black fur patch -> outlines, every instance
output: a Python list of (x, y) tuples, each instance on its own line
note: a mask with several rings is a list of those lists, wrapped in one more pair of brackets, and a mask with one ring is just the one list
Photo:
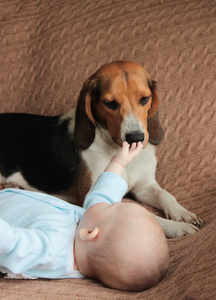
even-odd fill
[(65, 120), (59, 125), (59, 116), (52, 117), (26, 114), (0, 114), (0, 172), (6, 178), (15, 173), (20, 172), (29, 185), (50, 194), (57, 194), (68, 190), (74, 184), (76, 184), (79, 175), (79, 166), (82, 159), (78, 150), (73, 143), (72, 137), (68, 130), (68, 125), (69, 119)]

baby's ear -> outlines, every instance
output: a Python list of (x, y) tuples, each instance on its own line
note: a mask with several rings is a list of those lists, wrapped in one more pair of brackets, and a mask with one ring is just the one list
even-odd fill
[(89, 228), (83, 228), (79, 230), (79, 236), (81, 240), (84, 240), (91, 241), (97, 237), (99, 233), (99, 229), (100, 228), (96, 227), (92, 230), (87, 229)]

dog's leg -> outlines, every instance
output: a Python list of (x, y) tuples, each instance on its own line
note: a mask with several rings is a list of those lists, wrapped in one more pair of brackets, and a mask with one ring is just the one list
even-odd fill
[(161, 226), (167, 238), (179, 238), (187, 235), (191, 235), (197, 232), (199, 229), (198, 227), (192, 224), (180, 222), (173, 221), (171, 220), (167, 220), (160, 217), (154, 215), (155, 218)]
[(201, 225), (202, 221), (193, 213), (192, 213), (179, 204), (176, 200), (175, 197), (160, 187), (157, 182), (154, 182), (146, 188), (142, 190), (136, 191), (134, 193), (138, 201), (149, 205), (157, 208), (161, 210), (165, 213), (166, 218), (169, 219), (176, 221), (181, 222), (191, 223), (197, 225)]
[(179, 222), (191, 223), (197, 226), (199, 226), (202, 224), (202, 220), (197, 217), (194, 213), (192, 213), (179, 204), (176, 200), (175, 197), (160, 187), (157, 182), (154, 182), (146, 188), (141, 190), (137, 190), (133, 191), (134, 195), (136, 196), (137, 200), (141, 202), (157, 208), (161, 210), (165, 213), (166, 218), (169, 219)]

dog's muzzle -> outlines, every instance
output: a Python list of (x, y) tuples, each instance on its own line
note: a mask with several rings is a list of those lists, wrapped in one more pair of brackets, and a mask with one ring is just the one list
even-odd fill
[(143, 132), (137, 131), (132, 132), (125, 135), (127, 136), (125, 137), (127, 142), (130, 144), (135, 143), (133, 142), (138, 143), (140, 140), (143, 143), (145, 137)]

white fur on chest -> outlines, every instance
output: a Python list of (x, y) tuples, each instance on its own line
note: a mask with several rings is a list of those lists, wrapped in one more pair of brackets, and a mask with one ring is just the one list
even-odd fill
[[(123, 173), (123, 177), (126, 181), (128, 185), (128, 191), (138, 188), (141, 185), (143, 189), (148, 186), (155, 178), (155, 171), (157, 163), (155, 153), (155, 147), (149, 143), (134, 160), (126, 166)], [(103, 172), (113, 156), (119, 151), (120, 147), (114, 144), (108, 136), (106, 131), (102, 131), (96, 128), (96, 136), (94, 141), (90, 147), (82, 152), (82, 155), (93, 174), (93, 184), (97, 180), (98, 176)]]

